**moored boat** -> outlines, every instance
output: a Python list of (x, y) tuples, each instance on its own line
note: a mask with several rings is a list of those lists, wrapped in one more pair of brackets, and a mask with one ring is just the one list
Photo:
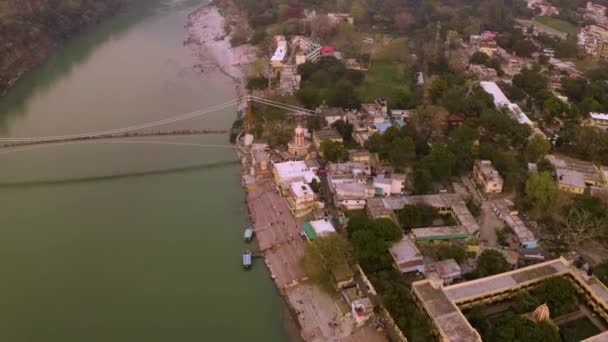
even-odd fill
[(246, 228), (244, 232), (244, 237), (245, 241), (250, 241), (253, 237), (254, 233), (253, 230), (254, 229), (250, 226)]
[(251, 267), (253, 254), (251, 251), (245, 251), (245, 253), (243, 253), (242, 258), (243, 267), (247, 269)]

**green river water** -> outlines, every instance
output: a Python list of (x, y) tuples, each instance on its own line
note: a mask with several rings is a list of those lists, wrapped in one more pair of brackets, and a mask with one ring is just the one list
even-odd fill
[[(0, 341), (116, 342), (121, 341), (287, 341), (282, 303), (263, 263), (257, 260), (252, 271), (242, 271), (239, 254), (247, 247), (241, 238), (248, 218), (240, 181), (240, 167), (233, 149), (203, 145), (228, 145), (228, 136), (192, 136), (136, 139), (49, 145), (12, 152), (0, 149)], [(23, 77), (0, 101), (0, 137), (42, 136), (90, 132), (150, 122), (230, 101), (236, 96), (230, 80), (217, 72), (202, 73), (191, 68), (196, 63), (183, 43), (187, 16), (201, 1), (146, 0), (141, 4), (65, 42), (44, 64)], [(171, 125), (162, 128), (228, 128), (235, 117), (235, 107)]]

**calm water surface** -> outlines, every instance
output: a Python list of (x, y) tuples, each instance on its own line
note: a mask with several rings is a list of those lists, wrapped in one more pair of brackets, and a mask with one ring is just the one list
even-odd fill
[[(228, 145), (227, 136), (152, 138), (50, 145), (11, 153), (0, 151), (0, 341), (130, 341), (286, 341), (281, 302), (261, 260), (250, 273), (241, 270), (240, 253), (246, 246), (242, 241), (242, 229), (247, 223), (243, 192), (239, 184), (240, 168), (233, 150), (209, 145)], [(161, 119), (230, 101), (235, 97), (231, 81), (218, 73), (195, 72), (189, 52), (184, 46), (186, 15), (202, 2), (147, 0), (141, 5), (103, 23), (66, 43), (43, 65), (24, 77), (0, 102), (0, 137), (40, 136), (77, 133), (117, 128)], [(234, 121), (234, 107), (162, 128), (226, 128)]]

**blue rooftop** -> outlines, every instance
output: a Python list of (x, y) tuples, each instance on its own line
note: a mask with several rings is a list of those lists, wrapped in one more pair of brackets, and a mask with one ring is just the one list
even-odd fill
[(379, 123), (375, 124), (375, 126), (378, 130), (380, 133), (384, 133), (390, 126), (391, 128), (391, 123), (389, 122), (381, 122), (383, 123)]

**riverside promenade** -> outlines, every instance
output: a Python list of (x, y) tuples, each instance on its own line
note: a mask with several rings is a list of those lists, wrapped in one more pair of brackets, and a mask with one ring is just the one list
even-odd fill
[(338, 295), (331, 296), (306, 281), (306, 277), (299, 265), (299, 261), (304, 254), (305, 247), (308, 242), (302, 240), (299, 236), (302, 227), (291, 214), (284, 199), (276, 192), (271, 173), (257, 175), (255, 188), (247, 191), (247, 201), (253, 227), (260, 251), (275, 283), (297, 321), (303, 340), (313, 342), (342, 341), (381, 342), (387, 340), (368, 325), (355, 330), (355, 323), (350, 314), (349, 309)]

